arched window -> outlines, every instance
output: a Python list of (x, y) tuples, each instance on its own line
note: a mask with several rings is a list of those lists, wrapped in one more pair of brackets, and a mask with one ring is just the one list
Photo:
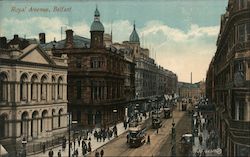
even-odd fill
[(41, 100), (47, 100), (47, 85), (46, 82), (47, 84), (47, 80), (46, 76), (43, 76), (41, 79)]
[(35, 138), (38, 136), (38, 114), (39, 116), (38, 111), (34, 111), (32, 114), (31, 130), (31, 135), (34, 139)]
[(7, 101), (8, 86), (7, 85), (7, 77), (4, 73), (0, 73), (0, 102)]
[(1, 128), (0, 135), (0, 139), (7, 137), (8, 137), (8, 120), (7, 122), (8, 118), (7, 114), (2, 114), (0, 117), (0, 130)]
[(45, 110), (42, 112), (41, 123), (40, 128), (41, 132), (47, 131), (47, 127), (48, 121), (47, 116), (48, 118), (48, 114), (47, 110)]
[(52, 96), (52, 100), (55, 100), (56, 88), (56, 81), (54, 76), (52, 76), (52, 83), (51, 90), (52, 88), (51, 92)]
[(28, 113), (27, 112), (23, 112), (21, 116), (21, 128), (20, 132), (21, 130), (21, 135), (24, 136), (28, 136)]
[(38, 80), (36, 75), (33, 75), (31, 79), (31, 99), (33, 100), (37, 100), (37, 93), (38, 95), (37, 84)]
[(28, 93), (27, 87), (27, 83), (28, 81), (26, 73), (25, 75), (24, 73), (21, 77), (20, 82), (20, 100), (22, 101), (26, 101), (27, 99), (27, 94), (28, 96), (27, 91)]
[(61, 127), (61, 123), (62, 119), (61, 121), (62, 115), (63, 110), (61, 108), (58, 113), (58, 127)]
[(58, 80), (58, 99), (62, 99), (63, 97), (63, 82), (62, 77), (59, 77)]

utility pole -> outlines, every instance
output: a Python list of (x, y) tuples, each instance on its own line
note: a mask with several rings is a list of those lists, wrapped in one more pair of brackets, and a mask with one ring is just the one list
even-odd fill
[(176, 135), (175, 126), (174, 119), (173, 117), (172, 128), (172, 143), (171, 156), (174, 157), (176, 156)]

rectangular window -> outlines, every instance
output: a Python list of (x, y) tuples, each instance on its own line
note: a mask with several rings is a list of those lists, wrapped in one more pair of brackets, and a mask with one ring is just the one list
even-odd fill
[(91, 60), (91, 68), (101, 68), (104, 64), (103, 58), (101, 57), (92, 57)]
[(241, 42), (245, 41), (245, 26), (246, 25), (243, 24), (239, 25), (238, 30), (238, 40)]
[(82, 60), (78, 59), (76, 61), (76, 67), (80, 69), (81, 67), (81, 61)]
[(250, 41), (250, 23), (244, 23), (246, 24), (242, 24), (238, 26), (238, 41), (242, 42), (246, 41)]
[(247, 0), (239, 0), (239, 9), (243, 9), (247, 8)]
[(244, 120), (244, 101), (240, 101), (239, 104), (239, 120)]
[(81, 91), (82, 93), (81, 88), (81, 81), (77, 81), (76, 83), (77, 95), (77, 99), (81, 99)]
[(246, 26), (246, 31), (247, 37), (247, 41), (250, 41), (250, 23), (247, 23)]

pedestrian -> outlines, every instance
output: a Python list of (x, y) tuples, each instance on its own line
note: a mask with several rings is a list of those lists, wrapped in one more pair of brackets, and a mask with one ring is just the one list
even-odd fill
[(198, 148), (195, 154), (196, 157), (200, 157), (200, 153)]
[(82, 147), (82, 155), (85, 156), (85, 155), (87, 152), (87, 151), (86, 147)]
[(46, 147), (44, 142), (43, 144), (43, 148), (42, 146), (43, 150), (43, 154), (45, 154)]
[(127, 143), (129, 143), (129, 132), (126, 137), (127, 137)]
[(149, 145), (150, 143), (150, 135), (148, 135), (147, 142)]
[(104, 155), (104, 150), (102, 148), (100, 152), (101, 157), (105, 156)]
[(91, 146), (90, 140), (88, 143), (88, 151), (91, 152), (92, 151)]
[[(98, 133), (97, 132), (95, 129), (94, 133), (94, 137), (97, 138)], [(98, 141), (97, 140), (97, 142), (98, 142)]]
[(78, 140), (78, 147), (80, 147), (81, 141), (79, 137)]
[(201, 154), (201, 157), (206, 157), (206, 154), (204, 148)]
[(78, 157), (78, 153), (79, 155), (78, 151), (78, 147), (75, 151), (75, 156)]
[(61, 157), (61, 150), (59, 150), (58, 153), (58, 157)]
[(201, 146), (202, 144), (203, 139), (201, 133), (199, 136), (199, 142)]
[(49, 157), (53, 157), (54, 153), (51, 148), (48, 154)]
[(75, 148), (76, 142), (74, 138), (73, 145), (74, 143), (74, 150)]
[(159, 128), (157, 126), (157, 135), (158, 133)]
[(72, 149), (72, 142), (70, 142), (70, 149)]
[(99, 153), (96, 149), (95, 153), (95, 157), (99, 157)]

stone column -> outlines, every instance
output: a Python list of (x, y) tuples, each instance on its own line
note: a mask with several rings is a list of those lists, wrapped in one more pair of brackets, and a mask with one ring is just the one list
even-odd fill
[(33, 121), (29, 120), (28, 120), (27, 124), (28, 122), (27, 126), (28, 130), (27, 137), (28, 135), (28, 140), (31, 140), (32, 139), (31, 134), (31, 129), (32, 131), (31, 126), (31, 122)]
[(37, 94), (37, 99), (39, 103), (41, 100), (41, 84), (39, 84), (41, 83), (37, 84), (37, 89), (38, 93)]
[[(37, 137), (40, 138), (41, 138), (41, 118), (39, 118), (37, 121), (38, 125), (38, 129), (37, 127), (38, 131), (37, 130), (38, 134)], [(39, 115), (40, 116), (40, 112)]]
[(63, 92), (62, 90), (63, 94), (62, 92), (63, 96), (63, 100), (67, 100), (67, 84), (63, 84)]
[(27, 93), (28, 91), (27, 98), (27, 102), (30, 102), (31, 100), (31, 84), (29, 83), (27, 83)]
[(51, 84), (47, 83), (49, 84), (46, 84), (46, 90), (47, 88), (46, 95), (47, 99), (45, 100), (50, 101), (51, 101)]
[(54, 85), (55, 89), (55, 100), (58, 100), (58, 83), (55, 83), (55, 87)]

